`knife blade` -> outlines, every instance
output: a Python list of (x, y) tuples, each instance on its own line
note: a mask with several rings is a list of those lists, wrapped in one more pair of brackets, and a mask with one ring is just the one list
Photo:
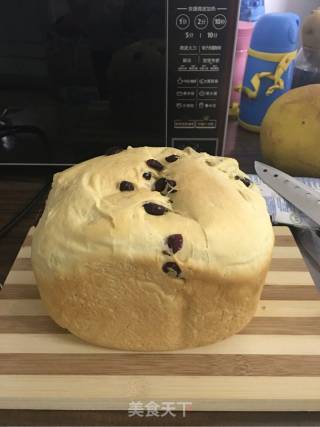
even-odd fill
[(314, 230), (308, 229), (297, 229), (292, 230), (292, 231), (296, 241), (309, 269), (311, 275), (318, 290), (320, 291), (320, 239), (318, 234)]
[(297, 180), (297, 179), (275, 168), (257, 161), (255, 163), (255, 169), (257, 174), (263, 182), (275, 191), (310, 218), (320, 227), (320, 193)]

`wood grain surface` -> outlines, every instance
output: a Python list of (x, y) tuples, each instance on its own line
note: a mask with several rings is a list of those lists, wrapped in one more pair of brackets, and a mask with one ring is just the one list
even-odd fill
[(239, 334), (210, 346), (163, 353), (139, 353), (111, 350), (87, 344), (58, 326), (49, 318), (41, 302), (31, 267), (30, 256), (31, 232), (27, 237), (0, 293), (0, 409), (77, 410), (127, 410), (131, 401), (191, 401), (193, 411), (320, 411), (320, 298), (293, 238), (287, 228), (275, 227), (276, 241), (271, 268), (267, 276), (265, 288), (255, 317)]

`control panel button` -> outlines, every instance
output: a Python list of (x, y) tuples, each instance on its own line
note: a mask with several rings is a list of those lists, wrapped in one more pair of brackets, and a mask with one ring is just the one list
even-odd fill
[(199, 101), (198, 104), (198, 109), (201, 110), (211, 110), (216, 108), (217, 106), (217, 104), (213, 101), (209, 100), (211, 101)]
[(195, 126), (195, 121), (193, 120), (175, 120), (174, 122), (174, 126), (175, 128), (186, 129), (194, 128)]
[(176, 21), (176, 25), (179, 30), (186, 30), (190, 25), (190, 19), (188, 15), (184, 14), (181, 14), (177, 16)]
[(227, 20), (226, 16), (222, 14), (217, 14), (213, 19), (213, 26), (217, 31), (222, 30), (225, 28), (227, 24)]
[(188, 54), (193, 54), (198, 53), (198, 51), (199, 47), (195, 44), (181, 44), (179, 47), (179, 53)]
[(194, 102), (188, 102), (190, 101), (184, 102), (180, 101), (176, 103), (176, 109), (179, 110), (191, 110), (195, 109), (196, 106)]
[(184, 66), (188, 67), (192, 65), (197, 65), (198, 62), (197, 57), (198, 56), (188, 56), (180, 55), (177, 62), (178, 62), (178, 66)]
[(194, 22), (194, 24), (197, 29), (202, 30), (206, 29), (208, 25), (209, 21), (207, 15), (203, 14), (199, 14), (195, 17)]
[(201, 59), (201, 65), (208, 66), (210, 66), (209, 67), (220, 63), (220, 59), (219, 57), (209, 56), (202, 56)]
[(177, 81), (177, 85), (180, 86), (197, 86), (197, 83), (198, 79), (194, 78), (188, 78), (178, 77)]
[(200, 45), (200, 49), (201, 53), (214, 54), (216, 53), (219, 54), (222, 52), (222, 45), (215, 45), (217, 44), (211, 45), (213, 44), (207, 45), (206, 44), (201, 46)]
[(199, 98), (212, 98), (216, 97), (218, 93), (217, 90), (213, 89), (200, 89), (198, 93)]
[(195, 98), (196, 96), (196, 90), (192, 89), (184, 89), (186, 90), (179, 89), (178, 91), (177, 89), (176, 96), (179, 98)]
[(196, 123), (196, 128), (199, 129), (216, 129), (217, 125), (217, 121), (215, 120), (197, 120)]
[(199, 81), (199, 86), (207, 86), (218, 85), (219, 83), (219, 79), (204, 78), (200, 78)]

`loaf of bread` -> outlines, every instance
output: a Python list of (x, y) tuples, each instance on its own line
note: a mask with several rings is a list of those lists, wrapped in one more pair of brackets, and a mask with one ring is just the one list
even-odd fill
[(51, 317), (61, 326), (86, 341), (110, 348), (143, 351), (171, 350), (210, 344), (237, 333), (250, 321), (256, 310), (271, 259), (274, 240), (273, 232), (265, 202), (258, 189), (239, 168), (237, 162), (230, 158), (213, 157), (205, 153), (198, 153), (189, 148), (182, 151), (173, 148), (143, 147), (128, 149), (116, 154), (94, 158), (55, 175), (44, 213), (35, 230), (32, 245), (32, 264), (42, 299)]

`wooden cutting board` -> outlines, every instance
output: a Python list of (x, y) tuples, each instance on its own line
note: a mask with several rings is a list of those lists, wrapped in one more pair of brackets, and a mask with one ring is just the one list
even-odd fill
[(31, 269), (30, 255), (31, 231), (24, 242), (0, 295), (0, 409), (65, 409), (128, 410), (130, 402), (191, 402), (192, 410), (221, 411), (310, 411), (320, 410), (320, 298), (289, 229), (277, 227), (275, 231), (276, 241), (271, 268), (255, 318), (241, 333), (224, 341), (205, 347), (167, 353), (134, 353), (110, 350), (87, 344), (56, 325), (48, 316), (41, 302)]

